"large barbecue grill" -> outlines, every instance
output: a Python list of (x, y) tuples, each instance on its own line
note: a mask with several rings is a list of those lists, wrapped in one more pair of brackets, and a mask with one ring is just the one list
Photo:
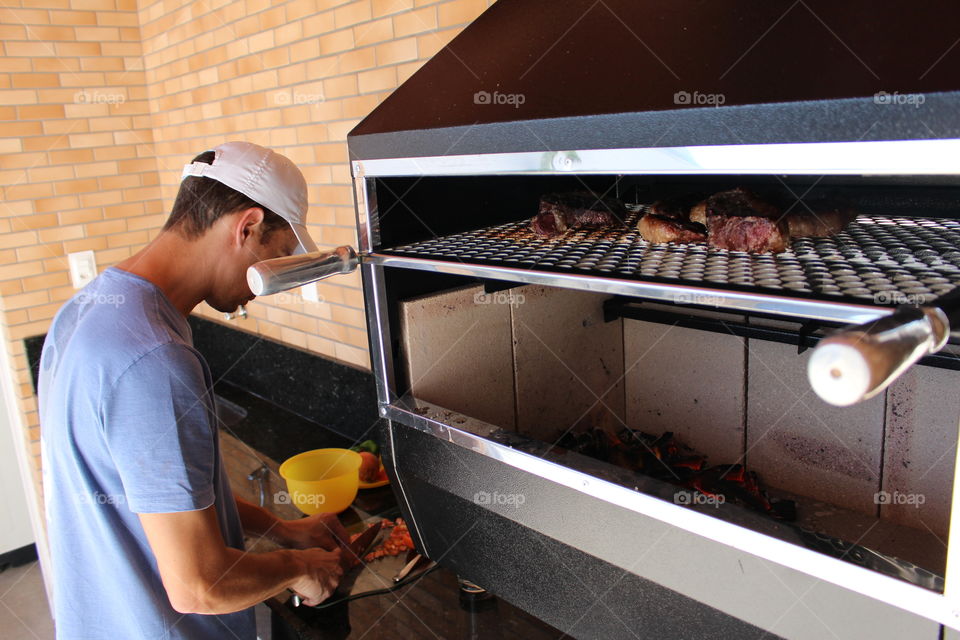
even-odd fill
[[(958, 493), (950, 486), (925, 498), (939, 505), (942, 526), (898, 520), (883, 502), (864, 500), (865, 487), (886, 488), (902, 443), (880, 401), (878, 432), (877, 443), (879, 477), (858, 470), (868, 463), (815, 437), (826, 430), (844, 442), (845, 419), (817, 426), (783, 444), (784, 460), (771, 462), (754, 429), (724, 426), (722, 417), (687, 412), (678, 422), (716, 462), (758, 464), (771, 496), (797, 501), (798, 519), (792, 523), (730, 501), (717, 505), (670, 482), (570, 448), (571, 436), (621, 429), (639, 377), (654, 387), (679, 372), (626, 362), (627, 343), (654, 346), (635, 337), (639, 326), (684, 327), (706, 358), (718, 351), (754, 364), (754, 351), (781, 354), (769, 376), (796, 379), (810, 348), (844, 325), (869, 323), (908, 307), (935, 308), (960, 286), (960, 105), (955, 6), (902, 9), (895, 3), (684, 3), (649, 1), (563, 2), (500, 0), (381, 104), (349, 137), (358, 216), (359, 250), (388, 470), (418, 548), (431, 558), (577, 638), (804, 637), (939, 638), (960, 628), (960, 563), (945, 531)], [(741, 186), (775, 193), (797, 208), (816, 194), (842, 195), (861, 215), (833, 238), (797, 239), (784, 254), (749, 254), (696, 245), (653, 245), (641, 240), (633, 224), (658, 197)], [(541, 195), (567, 190), (620, 198), (630, 210), (626, 225), (543, 239), (528, 228)], [(741, 414), (745, 425), (775, 399), (744, 373)], [(681, 386), (644, 401), (645, 415), (669, 411), (671, 394), (709, 395), (693, 376)], [(923, 370), (958, 370), (953, 343), (923, 354)], [(555, 365), (562, 375), (537, 367), (552, 349), (578, 352), (581, 366)], [(959, 413), (937, 445), (953, 470)], [(595, 396), (577, 401), (578, 379), (607, 381)], [(834, 487), (823, 478), (850, 479), (849, 487)]]

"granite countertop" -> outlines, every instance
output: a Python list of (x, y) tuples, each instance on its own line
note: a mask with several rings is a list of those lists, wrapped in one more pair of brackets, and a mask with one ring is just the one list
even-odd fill
[[(325, 609), (292, 606), (288, 601), (275, 598), (266, 602), (274, 614), (272, 626), (274, 640), (293, 638), (305, 640), (344, 640), (350, 638), (489, 638), (514, 638), (532, 640), (561, 637), (562, 633), (496, 597), (475, 598), (462, 595), (455, 573), (441, 567), (424, 575), (396, 591), (340, 603)], [(273, 492), (286, 487), (277, 472), (278, 462), (303, 451), (327, 447), (349, 447), (354, 444), (350, 439), (320, 425), (283, 409), (236, 386), (221, 382), (216, 385), (221, 426), (221, 448), (235, 494), (256, 503), (260, 495), (246, 474), (263, 465), (269, 467), (266, 508), (287, 519), (302, 515), (291, 505), (278, 505), (272, 500)], [(391, 486), (360, 491), (354, 504), (339, 516), (350, 532), (380, 518), (396, 518), (400, 513)], [(251, 551), (266, 551), (269, 543), (252, 544)]]

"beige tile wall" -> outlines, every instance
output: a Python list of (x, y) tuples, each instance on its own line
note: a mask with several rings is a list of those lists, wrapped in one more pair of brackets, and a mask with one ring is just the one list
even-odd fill
[[(56, 310), (72, 293), (65, 253), (91, 248), (101, 270), (140, 249), (162, 225), (176, 192), (181, 165), (197, 153), (227, 139), (245, 139), (276, 148), (301, 165), (310, 186), (311, 231), (320, 246), (328, 247), (355, 242), (346, 134), (366, 114), (494, 0), (316, 0), (264, 1), (6, 0), (0, 8), (0, 272), (0, 323), (11, 352), (14, 378), (28, 444), (36, 462), (35, 481), (39, 489), (39, 427), (22, 337), (45, 333)], [(363, 367), (369, 367), (359, 277), (347, 276), (319, 285), (320, 303), (306, 302), (294, 294), (252, 304), (249, 319), (234, 321), (237, 327)], [(197, 313), (222, 321), (221, 316), (202, 304)]]

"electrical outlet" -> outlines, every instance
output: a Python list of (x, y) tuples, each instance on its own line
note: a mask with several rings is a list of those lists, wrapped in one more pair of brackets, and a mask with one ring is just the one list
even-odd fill
[(317, 286), (315, 282), (301, 286), (300, 291), (302, 298), (305, 300), (313, 302), (319, 302), (319, 296)]
[(96, 262), (94, 251), (88, 250), (67, 254), (72, 284), (75, 289), (80, 289), (96, 277), (97, 273)]

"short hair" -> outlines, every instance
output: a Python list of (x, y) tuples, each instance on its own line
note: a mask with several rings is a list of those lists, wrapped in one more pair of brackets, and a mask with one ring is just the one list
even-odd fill
[[(182, 180), (177, 196), (170, 214), (163, 227), (164, 231), (175, 230), (188, 238), (196, 238), (202, 235), (222, 216), (253, 207), (259, 207), (264, 213), (261, 242), (266, 245), (272, 232), (289, 225), (286, 220), (244, 194), (214, 179), (200, 176), (189, 176)], [(215, 156), (215, 151), (205, 151), (194, 158), (192, 162), (201, 162), (212, 165)]]

